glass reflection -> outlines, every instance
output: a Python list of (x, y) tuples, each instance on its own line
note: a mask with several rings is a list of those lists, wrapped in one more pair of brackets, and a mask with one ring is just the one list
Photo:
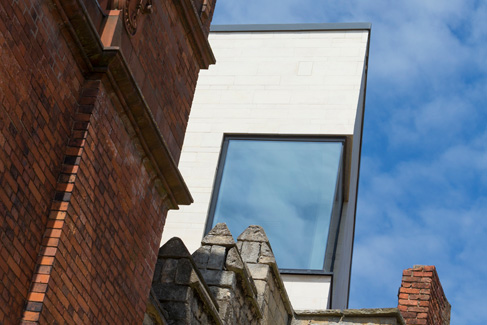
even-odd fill
[(310, 269), (319, 270), (323, 269), (326, 247), (340, 161), (343, 144), (339, 142), (283, 140), (228, 139), (224, 168), (221, 178), (220, 187), (214, 214), (213, 225), (219, 222), (225, 222), (232, 233), (237, 236), (248, 226), (254, 224), (262, 226), (268, 235), (279, 267), (286, 269)]

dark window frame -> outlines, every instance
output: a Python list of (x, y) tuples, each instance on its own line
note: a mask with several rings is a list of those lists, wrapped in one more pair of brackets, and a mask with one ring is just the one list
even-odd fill
[(327, 275), (332, 276), (334, 266), (343, 205), (344, 189), (344, 180), (345, 158), (347, 140), (346, 136), (317, 135), (300, 135), (278, 134), (224, 134), (213, 185), (206, 221), (204, 236), (211, 230), (213, 226), (214, 216), (219, 195), (224, 168), (227, 155), (229, 140), (251, 140), (274, 141), (320, 142), (342, 142), (342, 149), (339, 163), (339, 167), (335, 189), (335, 194), (334, 201), (330, 218), (330, 222), (323, 265), (323, 269), (286, 269), (280, 268), (279, 271), (284, 274), (321, 275)]

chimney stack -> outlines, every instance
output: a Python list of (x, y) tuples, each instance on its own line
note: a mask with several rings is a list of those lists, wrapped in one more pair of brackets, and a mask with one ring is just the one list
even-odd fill
[(402, 283), (398, 295), (399, 300), (398, 307), (407, 325), (450, 325), (450, 315), (451, 307), (445, 295), (437, 274), (435, 266), (429, 266), (415, 265), (414, 267), (403, 271)]

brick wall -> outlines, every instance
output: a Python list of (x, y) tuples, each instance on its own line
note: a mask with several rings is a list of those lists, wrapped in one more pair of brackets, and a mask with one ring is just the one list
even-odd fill
[(444, 293), (435, 268), (434, 266), (416, 266), (413, 268), (407, 269), (403, 271), (402, 283), (399, 292), (399, 302), (398, 307), (407, 325), (446, 325), (450, 324), (450, 313), (451, 307)]
[(50, 323), (67, 321), (69, 323), (119, 323), (123, 322), (136, 323), (141, 319), (145, 310), (145, 303), (150, 287), (150, 279), (153, 269), (163, 224), (163, 218), (167, 208), (162, 200), (158, 200), (158, 194), (146, 169), (140, 168), (143, 164), (141, 155), (125, 129), (122, 121), (109, 99), (105, 88), (101, 86), (91, 117), (84, 148), (65, 221), (66, 225), (59, 241), (59, 250), (55, 257), (43, 309), (40, 318), (41, 322)]
[[(163, 136), (175, 160), (178, 161), (184, 138), (185, 131), (198, 75), (199, 67), (191, 47), (186, 40), (186, 33), (183, 26), (179, 21), (181, 19), (177, 12), (175, 1), (153, 1), (153, 13), (144, 18), (139, 32), (133, 37), (129, 37), (125, 32), (122, 36), (122, 50), (134, 74), (135, 79), (140, 86)], [(158, 73), (149, 73), (152, 71), (158, 71)], [(174, 53), (181, 53), (175, 56)]]
[[(190, 5), (194, 4), (195, 8), (190, 8), (200, 14), (204, 31), (207, 37), (216, 0), (198, 0), (172, 1), (152, 0), (152, 13), (140, 15), (137, 20), (137, 32), (133, 37), (126, 33), (121, 33), (120, 42), (113, 45), (120, 46), (135, 79), (145, 97), (160, 130), (175, 160), (178, 161), (183, 141), (199, 70), (199, 53), (196, 53), (187, 38), (188, 28), (183, 24), (178, 3), (186, 2)], [(101, 36), (103, 28), (103, 13), (93, 4), (95, 0), (84, 0), (93, 21), (97, 22), (98, 32)], [(205, 4), (205, 14), (200, 13), (204, 2)]]
[(132, 39), (123, 28), (117, 30), (123, 53), (117, 48), (102, 48), (97, 29), (104, 28), (107, 17), (102, 15), (97, 18), (86, 13), (96, 7), (95, 0), (25, 0), (0, 2), (0, 324), (37, 323), (122, 323), (140, 323), (143, 317), (167, 209), (191, 201), (174, 162), (178, 160), (198, 72), (204, 64), (198, 49), (211, 56), (211, 51), (205, 44), (206, 39), (196, 39), (200, 44), (194, 46), (195, 36), (187, 31), (191, 25), (205, 35), (205, 30), (193, 20), (197, 15), (186, 7), (176, 10), (176, 3), (190, 3), (186, 1), (154, 1), (154, 14)]
[(27, 295), (47, 221), (51, 201), (54, 196), (57, 177), (63, 161), (64, 150), (71, 126), (71, 117), (83, 78), (63, 34), (59, 27), (59, 17), (47, 1), (1, 1), (0, 6), (0, 227), (0, 324), (18, 323)]

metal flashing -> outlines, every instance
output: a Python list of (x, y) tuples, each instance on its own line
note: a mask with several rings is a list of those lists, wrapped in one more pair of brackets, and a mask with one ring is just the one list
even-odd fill
[(230, 25), (211, 25), (210, 32), (273, 32), (296, 31), (336, 31), (359, 30), (371, 30), (371, 23), (365, 22), (359, 22), (355, 23), (317, 23), (295, 24), (252, 24)]

